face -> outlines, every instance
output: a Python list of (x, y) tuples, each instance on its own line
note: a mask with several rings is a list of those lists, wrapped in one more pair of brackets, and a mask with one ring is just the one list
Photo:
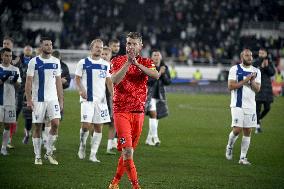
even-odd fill
[(51, 40), (44, 40), (41, 44), (41, 49), (42, 53), (47, 54), (51, 54), (53, 49), (52, 42)]
[(92, 47), (91, 49), (91, 53), (92, 55), (98, 57), (96, 56), (101, 56), (101, 54), (103, 50), (103, 43), (98, 41), (99, 42), (95, 42)]
[(247, 49), (248, 50), (244, 50), (242, 54), (242, 60), (244, 64), (244, 65), (248, 66), (251, 65), (253, 60), (252, 53), (251, 51)]
[(138, 56), (141, 50), (142, 50), (142, 46), (143, 46), (141, 41), (139, 40), (141, 39), (137, 39), (127, 38), (126, 46), (126, 50), (127, 54), (132, 53), (134, 53), (136, 57), (137, 56)]
[(267, 56), (267, 52), (265, 50), (261, 49), (259, 51), (259, 57), (262, 57), (263, 58)]
[(32, 56), (32, 47), (28, 46), (26, 46), (23, 51), (24, 55), (27, 56)]
[(6, 39), (4, 40), (3, 41), (3, 48), (8, 48), (12, 50), (13, 48), (13, 44), (11, 40), (7, 39)]
[(110, 50), (104, 49), (101, 55), (103, 59), (109, 62), (110, 62), (112, 55)]
[(161, 61), (162, 57), (160, 52), (153, 52), (151, 58), (153, 61), (155, 65), (159, 65)]
[(10, 64), (12, 61), (12, 52), (9, 52), (5, 51), (2, 55), (2, 57), (1, 55), (4, 64)]
[(113, 53), (116, 54), (119, 52), (120, 48), (120, 43), (111, 43), (110, 48), (111, 48)]

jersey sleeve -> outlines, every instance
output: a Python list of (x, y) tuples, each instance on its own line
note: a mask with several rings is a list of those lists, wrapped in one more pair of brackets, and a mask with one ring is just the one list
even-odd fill
[(111, 77), (110, 70), (110, 65), (107, 65), (107, 71), (106, 75), (107, 73), (106, 77)]
[(83, 60), (80, 60), (77, 64), (76, 66), (75, 75), (82, 77), (83, 73), (83, 62), (84, 64)]
[(156, 70), (156, 67), (154, 63), (151, 59), (147, 59), (145, 62), (145, 66), (148, 68), (153, 69), (151, 70)]
[(118, 64), (120, 64), (120, 59), (117, 57), (116, 57), (112, 59), (111, 62), (110, 69), (109, 73), (112, 74), (118, 71), (118, 68), (119, 70)]
[(58, 65), (57, 72), (56, 76), (62, 77), (61, 76), (61, 71), (62, 73), (61, 69), (61, 65), (59, 59), (58, 61)]
[(16, 71), (19, 76), (17, 80), (18, 83), (21, 83), (22, 81), (20, 71), (18, 67), (16, 70)]
[(236, 71), (237, 71), (236, 66), (234, 66), (230, 69), (228, 77), (228, 80), (232, 80), (236, 81), (237, 80), (237, 76)]
[(27, 74), (27, 76), (32, 76), (33, 77), (34, 76), (35, 68), (35, 58), (33, 58), (29, 61), (28, 65)]
[(261, 72), (258, 68), (257, 71), (257, 75), (255, 79), (255, 82), (261, 84)]

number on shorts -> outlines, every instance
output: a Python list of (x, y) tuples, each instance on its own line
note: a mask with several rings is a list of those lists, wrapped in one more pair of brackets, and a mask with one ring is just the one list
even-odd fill
[(11, 110), (8, 112), (8, 116), (11, 118), (15, 117), (16, 115), (15, 116), (15, 111)]
[(108, 110), (106, 108), (105, 110), (101, 110), (101, 117), (105, 117), (108, 116)]
[(59, 111), (59, 106), (57, 105), (55, 105), (55, 111)]
[(252, 122), (256, 121), (256, 115), (254, 113), (252, 116)]

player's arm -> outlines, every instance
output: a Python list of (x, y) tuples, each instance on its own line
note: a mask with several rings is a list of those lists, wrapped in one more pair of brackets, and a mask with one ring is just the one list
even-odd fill
[(259, 93), (260, 89), (261, 84), (256, 82), (255, 80), (251, 80), (250, 85), (252, 90), (257, 93), (258, 91)]
[(62, 85), (61, 76), (56, 76), (56, 86), (59, 103), (61, 112), (63, 109), (63, 103), (64, 99), (63, 94), (63, 89)]
[(233, 80), (229, 79), (228, 82), (228, 88), (229, 90), (233, 90), (241, 88), (243, 85), (248, 84), (249, 81), (254, 77), (255, 77), (255, 74), (250, 74), (252, 75), (247, 76), (245, 79), (238, 82), (235, 80)]
[(127, 62), (124, 64), (123, 65), (117, 72), (113, 73), (112, 72), (111, 79), (114, 84), (118, 84), (122, 81), (126, 74), (128, 70), (130, 65), (131, 65), (131, 63), (128, 59)]
[(26, 77), (25, 90), (25, 94), (27, 103), (27, 107), (31, 109), (33, 109), (32, 94), (32, 84), (33, 76), (28, 76)]
[(87, 99), (87, 94), (85, 89), (84, 86), (83, 86), (81, 81), (82, 77), (78, 75), (75, 75), (75, 80), (79, 93), (79, 94), (82, 98)]
[(112, 98), (113, 94), (113, 85), (112, 81), (110, 77), (107, 77), (106, 80), (106, 84), (109, 92)]
[(140, 70), (150, 77), (154, 78), (155, 79), (159, 79), (160, 76), (157, 70), (156, 69), (152, 69), (145, 66), (141, 64), (139, 64), (137, 60), (135, 59), (137, 58), (133, 58), (132, 61), (133, 64), (137, 66)]

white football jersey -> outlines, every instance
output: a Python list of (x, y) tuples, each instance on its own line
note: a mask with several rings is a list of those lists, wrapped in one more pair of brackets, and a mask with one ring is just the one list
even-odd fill
[[(9, 79), (5, 81), (4, 84), (0, 85), (0, 105), (11, 105), (15, 106), (16, 104), (15, 89), (14, 85), (9, 82)], [(7, 67), (6, 67), (1, 64), (0, 65), (0, 73), (1, 77), (8, 74), (12, 76), (12, 77), (18, 74), (19, 76), (17, 80), (17, 82), (21, 83), (21, 80), (19, 68), (16, 67), (12, 65), (10, 65)]]
[(46, 59), (45, 59), (40, 56), (36, 56), (29, 61), (27, 72), (27, 76), (33, 76), (32, 89), (32, 100), (35, 101), (42, 102), (47, 101), (58, 100), (56, 85), (56, 76), (61, 76), (61, 71), (60, 60), (52, 56), (50, 58)]
[(90, 57), (88, 57), (84, 59), (81, 59), (78, 63), (76, 67), (75, 75), (76, 75), (82, 78), (81, 80), (82, 84), (86, 91), (87, 95), (87, 100), (82, 98), (80, 95), (80, 102), (85, 101), (89, 101), (101, 103), (106, 103), (105, 90), (106, 92), (106, 78), (111, 76), (110, 75), (109, 71), (110, 67), (110, 64), (106, 61), (101, 58), (98, 60), (94, 60)]
[[(240, 89), (231, 90), (231, 102), (230, 107), (238, 107), (246, 109), (250, 109), (255, 111), (256, 107), (255, 97), (255, 93), (251, 88), (249, 85), (243, 85)], [(252, 66), (251, 66), (247, 68), (242, 65), (243, 64), (239, 64), (232, 67), (229, 72), (228, 80), (234, 80), (238, 82), (245, 79), (247, 75), (249, 75), (252, 73), (257, 73), (257, 75), (255, 79), (255, 82), (261, 84), (261, 73), (259, 69)]]

